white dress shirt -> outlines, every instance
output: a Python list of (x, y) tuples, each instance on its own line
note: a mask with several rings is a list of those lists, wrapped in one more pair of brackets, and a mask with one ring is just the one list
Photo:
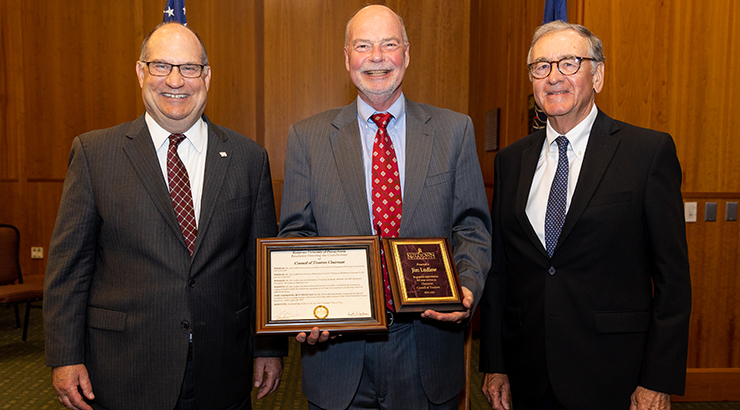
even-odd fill
[[(378, 128), (371, 118), (377, 111), (359, 97), (357, 99), (358, 122), (362, 148), (362, 153), (367, 199), (371, 225), (372, 225), (372, 207), (373, 203), (372, 198), (372, 156), (374, 141)], [(403, 196), (405, 177), (406, 122), (405, 98), (403, 94), (399, 97), (386, 112), (391, 113), (393, 116), (386, 128), (391, 139), (396, 155), (400, 177), (401, 192), (403, 201)], [(375, 234), (375, 227), (372, 228)]]
[[(208, 138), (208, 125), (200, 117), (189, 130), (183, 133), (186, 138), (178, 145), (178, 153), (187, 171), (190, 181), (196, 227), (199, 226), (199, 218), (200, 214)], [(169, 145), (169, 137), (171, 133), (162, 128), (147, 112), (145, 118), (158, 158), (165, 181), (169, 189), (167, 170), (167, 156)]]
[[(545, 216), (550, 190), (557, 166), (558, 160), (558, 145), (554, 140), (560, 136), (552, 127), (548, 118), (546, 130), (546, 138), (541, 151), (530, 190), (526, 210), (526, 214), (540, 241), (545, 247)], [(587, 117), (565, 135), (569, 142), (567, 151), (568, 155), (569, 167), (566, 206), (566, 216), (570, 206), (572, 197), (577, 184), (591, 129), (598, 113), (595, 103)]]

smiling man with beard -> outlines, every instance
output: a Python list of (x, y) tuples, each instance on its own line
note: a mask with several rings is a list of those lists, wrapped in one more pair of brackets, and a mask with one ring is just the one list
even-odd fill
[[(386, 6), (373, 5), (362, 9), (348, 22), (345, 40), (345, 65), (358, 91), (358, 98), (349, 105), (318, 114), (292, 125), (288, 141), (279, 236), (335, 236), (380, 234), (385, 237), (449, 237), (464, 295), (465, 312), (441, 313), (429, 310), (420, 314), (394, 314), (388, 334), (331, 336), (315, 327), (309, 334), (301, 333), (296, 338), (302, 345), (303, 388), (311, 409), (375, 408), (382, 409), (457, 409), (459, 396), (465, 381), (463, 362), (464, 322), (470, 315), (481, 293), (490, 264), (490, 217), (470, 118), (462, 114), (410, 101), (403, 94), (401, 88), (405, 71), (409, 64), (409, 44), (401, 18)], [(382, 185), (387, 185), (390, 205), (380, 200)]]

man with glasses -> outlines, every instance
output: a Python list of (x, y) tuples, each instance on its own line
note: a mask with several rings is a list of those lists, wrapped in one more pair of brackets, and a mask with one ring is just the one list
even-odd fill
[(389, 332), (378, 334), (347, 334), (331, 339), (328, 331), (322, 331), (317, 327), (296, 337), (302, 344), (303, 390), (309, 402), (309, 409), (458, 409), (458, 396), (465, 384), (464, 351), (464, 326), (481, 294), (490, 265), (490, 219), (471, 120), (466, 115), (410, 101), (402, 91), (402, 82), (409, 63), (409, 43), (402, 20), (392, 9), (382, 5), (371, 5), (360, 10), (348, 22), (345, 33), (345, 65), (359, 96), (350, 104), (309, 117), (291, 126), (286, 151), (286, 168), (281, 210), (281, 236), (320, 236), (381, 235), (387, 237), (448, 237), (462, 287), (464, 311), (441, 313), (430, 309), (422, 313), (399, 313), (388, 300)]
[(274, 236), (277, 228), (267, 151), (245, 136), (216, 125), (203, 115), (212, 73), (204, 45), (193, 31), (178, 23), (160, 24), (145, 38), (136, 68), (146, 113), (134, 121), (103, 130), (93, 131), (74, 138), (58, 216), (51, 243), (45, 287), (44, 314), (47, 365), (52, 367), (52, 381), (61, 403), (71, 409), (218, 409), (249, 409), (253, 362), (258, 398), (276, 390), (282, 373), (282, 357), (287, 354), (287, 339), (265, 340), (253, 337), (256, 238)]
[(595, 95), (604, 87), (604, 58), (601, 40), (583, 26), (556, 21), (537, 28), (528, 57), (528, 69), (537, 103), (548, 116), (547, 127), (510, 145), (495, 156), (493, 211), (493, 262), (481, 303), (482, 319), (480, 370), (485, 373), (483, 391), (494, 409), (509, 409), (512, 397), (515, 410), (546, 409), (621, 410), (670, 409), (670, 394), (683, 394), (685, 381), (691, 293), (681, 191), (681, 171), (673, 140), (669, 134), (636, 127), (610, 118), (595, 106)]

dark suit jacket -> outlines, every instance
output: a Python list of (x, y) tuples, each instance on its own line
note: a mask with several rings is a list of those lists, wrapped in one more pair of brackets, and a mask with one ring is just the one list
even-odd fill
[[(481, 294), (490, 262), (490, 219), (484, 187), (476, 151), (472, 122), (466, 115), (406, 100), (406, 169), (400, 237), (449, 237), (462, 285), (473, 291), (477, 301)], [(324, 112), (297, 123), (291, 126), (287, 149), (285, 180), (281, 210), (281, 236), (297, 236), (372, 235), (371, 221), (365, 187), (356, 101), (349, 105)], [(302, 346), (303, 391), (310, 401), (324, 408), (346, 408), (356, 391), (363, 369), (364, 339), (345, 336), (319, 346)], [(413, 366), (418, 364), (424, 390), (430, 401), (437, 403), (449, 400), (460, 392), (464, 384), (463, 351), (463, 327), (414, 320), (417, 358), (410, 358)]]
[[(97, 405), (115, 409), (173, 409), (178, 398), (186, 363), (189, 336), (192, 331), (197, 403), (200, 409), (222, 409), (247, 400), (251, 391), (256, 238), (276, 235), (276, 222), (267, 152), (250, 139), (208, 121), (208, 144), (199, 228), (193, 256), (189, 256), (145, 120), (143, 116), (132, 122), (80, 135), (73, 142), (62, 199), (50, 249), (45, 288), (44, 310), (47, 366), (57, 366), (84, 363), (89, 371)], [(275, 351), (266, 346), (256, 353), (263, 356), (284, 355), (287, 346), (276, 346)]]
[(492, 214), (494, 229), (494, 249), (493, 262), (482, 301), (481, 372), (508, 373), (515, 400), (541, 399), (549, 381), (556, 396), (568, 409), (628, 409), (630, 395), (638, 385), (661, 392), (681, 394), (684, 390), (691, 294), (682, 200), (680, 189), (682, 176), (673, 141), (669, 135), (616, 121), (599, 111), (591, 132), (579, 178), (555, 253), (550, 259), (528, 220), (525, 210), (535, 169), (545, 138), (545, 131), (541, 130), (503, 149), (496, 157)]

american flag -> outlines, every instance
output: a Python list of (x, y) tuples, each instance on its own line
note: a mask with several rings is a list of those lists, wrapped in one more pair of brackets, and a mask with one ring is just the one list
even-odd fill
[(178, 22), (186, 26), (187, 26), (185, 0), (167, 0), (165, 8), (163, 12), (163, 22), (172, 22), (170, 21)]

